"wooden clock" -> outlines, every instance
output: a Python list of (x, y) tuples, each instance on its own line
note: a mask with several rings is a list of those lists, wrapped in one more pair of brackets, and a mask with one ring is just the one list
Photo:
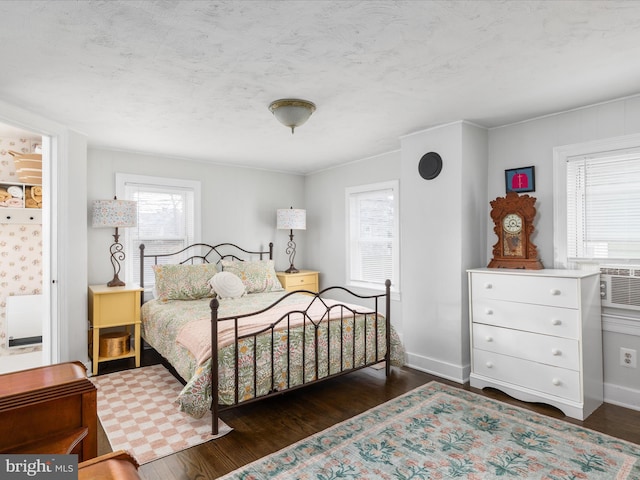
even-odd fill
[(505, 197), (499, 197), (490, 202), (492, 208), (491, 217), (494, 222), (494, 231), (498, 237), (498, 241), (493, 247), (493, 258), (487, 267), (491, 268), (540, 269), (544, 268), (538, 257), (537, 248), (530, 239), (534, 229), (533, 223), (536, 212), (535, 206), (536, 198), (526, 195), (519, 195), (515, 192), (508, 192)]

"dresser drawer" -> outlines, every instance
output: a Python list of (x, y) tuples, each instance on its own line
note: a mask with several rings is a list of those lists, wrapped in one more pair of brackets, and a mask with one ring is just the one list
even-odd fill
[(318, 282), (318, 272), (301, 270), (299, 273), (287, 274), (283, 272), (276, 272), (277, 276), (284, 289), (288, 291), (307, 290), (317, 292), (319, 287)]
[(494, 299), (533, 304), (553, 306), (568, 308), (579, 308), (577, 281), (572, 278), (517, 275), (472, 273), (472, 294), (474, 302), (481, 299)]
[(484, 298), (479, 299), (475, 298), (472, 307), (473, 322), (504, 327), (549, 335), (574, 339), (580, 338), (580, 315), (578, 310), (574, 309), (534, 305)]
[(514, 330), (480, 324), (473, 324), (473, 344), (474, 348), (546, 364), (578, 371), (580, 363), (579, 352), (579, 345), (577, 340), (569, 339)]
[(302, 275), (291, 278), (287, 281), (287, 285), (291, 287), (298, 286), (298, 287), (314, 285), (315, 286), (317, 282), (317, 274), (308, 274), (306, 275)]
[(523, 385), (530, 389), (576, 402), (582, 402), (579, 372), (552, 366), (481, 350), (473, 349), (474, 372), (480, 375), (516, 385)]

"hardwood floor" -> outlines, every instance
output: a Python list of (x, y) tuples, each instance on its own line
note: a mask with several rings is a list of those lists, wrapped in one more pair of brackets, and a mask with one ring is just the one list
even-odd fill
[[(338, 378), (247, 406), (235, 408), (222, 413), (221, 418), (235, 430), (223, 437), (141, 466), (139, 471), (141, 476), (147, 480), (196, 479), (213, 479), (347, 419), (432, 380), (468, 390), (576, 424), (616, 437), (640, 444), (640, 412), (605, 403), (584, 422), (566, 417), (558, 410), (551, 406), (520, 402), (498, 391), (487, 389), (482, 391), (442, 379), (419, 371), (404, 367), (400, 369), (394, 368), (389, 379), (385, 378), (384, 371), (369, 368)], [(130, 367), (127, 363), (111, 362), (100, 369), (100, 374)], [(160, 361), (153, 351), (146, 351), (143, 356), (143, 365), (150, 365)], [(99, 453), (111, 451), (102, 431), (99, 438)]]

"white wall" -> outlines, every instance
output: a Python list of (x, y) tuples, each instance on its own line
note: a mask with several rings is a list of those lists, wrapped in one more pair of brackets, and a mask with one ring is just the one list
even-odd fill
[[(535, 222), (536, 233), (532, 238), (538, 249), (543, 264), (547, 269), (553, 266), (553, 147), (640, 133), (640, 95), (620, 100), (549, 116), (491, 130), (489, 134), (489, 158), (488, 201), (505, 194), (504, 169), (534, 165), (536, 177), (536, 191), (529, 194), (537, 198), (536, 205), (538, 212)], [(623, 334), (613, 331), (608, 325), (615, 320), (607, 320), (603, 337), (604, 361), (605, 401), (637, 407), (640, 402), (640, 375), (638, 370), (619, 366), (619, 347), (625, 347), (640, 350), (640, 340), (637, 333), (640, 329), (640, 318), (636, 327), (622, 327), (630, 332)], [(487, 260), (491, 257), (491, 248), (496, 239), (491, 222), (487, 214)]]
[[(295, 264), (300, 268), (319, 270), (320, 288), (336, 285), (344, 285), (347, 277), (346, 268), (346, 236), (345, 191), (346, 187), (370, 184), (390, 180), (401, 179), (401, 160), (399, 150), (386, 154), (354, 162), (315, 173), (305, 178), (305, 202), (307, 210), (307, 238), (305, 252), (306, 264)], [(391, 310), (391, 320), (399, 334), (402, 335), (402, 314), (399, 301), (392, 301)], [(400, 236), (404, 235), (400, 225)], [(400, 192), (404, 188), (400, 182)]]
[[(306, 179), (306, 201), (309, 217), (308, 266), (321, 272), (321, 287), (345, 283), (346, 275), (345, 188), (400, 178), (400, 235), (401, 239), (400, 264), (400, 301), (392, 301), (392, 323), (404, 341), (409, 365), (462, 382), (468, 374), (469, 354), (468, 314), (466, 307), (466, 268), (477, 266), (484, 252), (484, 222), (476, 210), (486, 197), (487, 131), (462, 121), (402, 138), (400, 151), (367, 159), (309, 175)], [(443, 159), (442, 173), (434, 180), (426, 181), (418, 175), (419, 158), (429, 151), (439, 152)]]
[[(135, 153), (91, 148), (88, 153), (88, 192), (85, 215), (89, 217), (92, 200), (113, 198), (115, 191), (115, 173), (143, 174), (164, 177), (201, 181), (202, 221), (202, 242), (209, 243), (231, 242), (247, 249), (267, 249), (269, 242), (274, 242), (274, 257), (277, 270), (289, 267), (288, 257), (285, 253), (288, 231), (276, 230), (276, 212), (277, 208), (299, 207), (304, 208), (304, 177), (295, 175), (245, 168), (215, 165), (181, 159), (154, 156)], [(87, 229), (87, 236), (89, 240), (88, 259), (88, 284), (104, 284), (113, 277), (113, 271), (109, 258), (108, 250), (113, 240), (111, 229)], [(295, 232), (295, 240), (298, 246), (296, 265), (304, 265), (306, 231)], [(124, 270), (120, 276), (124, 278)]]
[[(536, 230), (533, 240), (536, 245), (545, 268), (553, 268), (553, 147), (560, 146), (620, 136), (640, 132), (640, 97), (630, 98), (549, 116), (490, 130), (489, 135), (489, 158), (488, 201), (505, 194), (504, 169), (535, 165), (536, 191), (528, 194), (537, 199), (536, 206), (538, 212), (535, 223)], [(497, 239), (493, 233), (491, 220), (487, 216), (487, 259), (491, 258), (491, 248)]]
[[(456, 122), (402, 138), (402, 177), (401, 200), (402, 244), (402, 303), (404, 334), (408, 365), (460, 382), (467, 380), (469, 369), (469, 338), (466, 269), (477, 266), (481, 252), (477, 246), (483, 237), (482, 223), (478, 221), (477, 205), (482, 204), (486, 195), (487, 161), (486, 130), (464, 122)], [(417, 168), (420, 157), (430, 151), (436, 151), (443, 159), (442, 173), (435, 180), (424, 180), (418, 174)]]

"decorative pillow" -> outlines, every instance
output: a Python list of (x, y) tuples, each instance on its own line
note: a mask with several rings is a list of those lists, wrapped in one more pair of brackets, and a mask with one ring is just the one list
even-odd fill
[(245, 285), (239, 277), (232, 273), (227, 271), (217, 272), (209, 281), (209, 284), (216, 295), (221, 299), (228, 298), (241, 298), (246, 292)]
[(276, 275), (273, 260), (240, 261), (230, 260), (221, 260), (223, 271), (231, 272), (240, 278), (246, 288), (246, 293), (257, 293), (284, 290)]
[(217, 271), (216, 264), (206, 264), (190, 265), (154, 265), (156, 298), (162, 301), (173, 300), (191, 300), (209, 297), (213, 295), (208, 281)]

